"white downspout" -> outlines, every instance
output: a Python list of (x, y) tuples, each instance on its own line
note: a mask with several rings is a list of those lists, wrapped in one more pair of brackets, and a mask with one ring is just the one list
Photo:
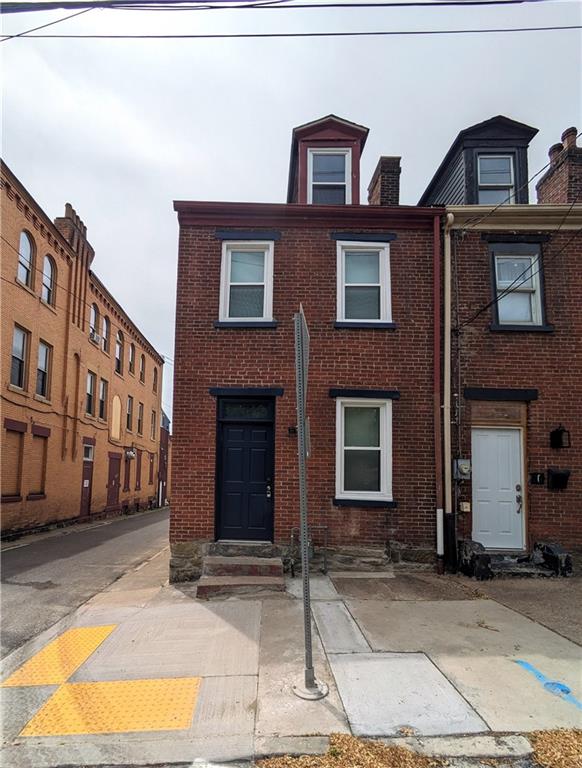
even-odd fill
[(454, 222), (454, 217), (452, 213), (447, 213), (444, 231), (444, 324), (443, 365), (443, 449), (444, 491), (444, 511), (445, 515), (453, 513), (452, 504), (452, 466), (451, 443), (451, 238), (450, 231)]

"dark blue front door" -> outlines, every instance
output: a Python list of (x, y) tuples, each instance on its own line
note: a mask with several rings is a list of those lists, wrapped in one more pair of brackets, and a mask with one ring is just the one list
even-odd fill
[(218, 539), (273, 541), (273, 475), (274, 455), (272, 423), (245, 423), (223, 422), (220, 426), (220, 442), (218, 476), (218, 519)]

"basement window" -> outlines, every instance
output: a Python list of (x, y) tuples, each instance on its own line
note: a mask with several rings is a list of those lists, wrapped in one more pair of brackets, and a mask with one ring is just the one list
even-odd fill
[(348, 183), (351, 177), (351, 149), (331, 148), (327, 149), (308, 149), (308, 203), (328, 205), (342, 205), (351, 203), (351, 185)]

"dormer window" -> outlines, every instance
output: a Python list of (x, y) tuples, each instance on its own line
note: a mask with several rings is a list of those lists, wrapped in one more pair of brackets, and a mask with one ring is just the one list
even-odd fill
[(496, 205), (515, 202), (514, 164), (512, 155), (498, 155), (480, 154), (478, 158), (478, 204), (485, 205)]
[(350, 148), (333, 148), (321, 149), (308, 149), (308, 203), (323, 205), (342, 205), (351, 203), (351, 152)]

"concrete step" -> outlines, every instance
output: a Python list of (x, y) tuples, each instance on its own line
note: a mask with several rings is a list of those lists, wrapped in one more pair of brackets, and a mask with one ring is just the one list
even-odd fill
[(490, 568), (496, 577), (504, 577), (541, 578), (554, 576), (553, 571), (548, 568), (535, 564), (530, 561), (524, 561), (520, 562), (516, 559), (508, 557), (501, 557), (494, 555), (491, 558)]
[(206, 556), (204, 559), (202, 572), (204, 576), (268, 576), (272, 577), (283, 576), (283, 565), (281, 559), (274, 557), (270, 558), (266, 557), (232, 556), (233, 557), (221, 556)]
[(235, 594), (249, 594), (262, 591), (281, 592), (285, 592), (285, 579), (281, 576), (235, 576), (231, 575), (225, 576), (207, 576), (203, 575), (197, 583), (197, 597), (201, 599), (205, 599), (216, 596)]

